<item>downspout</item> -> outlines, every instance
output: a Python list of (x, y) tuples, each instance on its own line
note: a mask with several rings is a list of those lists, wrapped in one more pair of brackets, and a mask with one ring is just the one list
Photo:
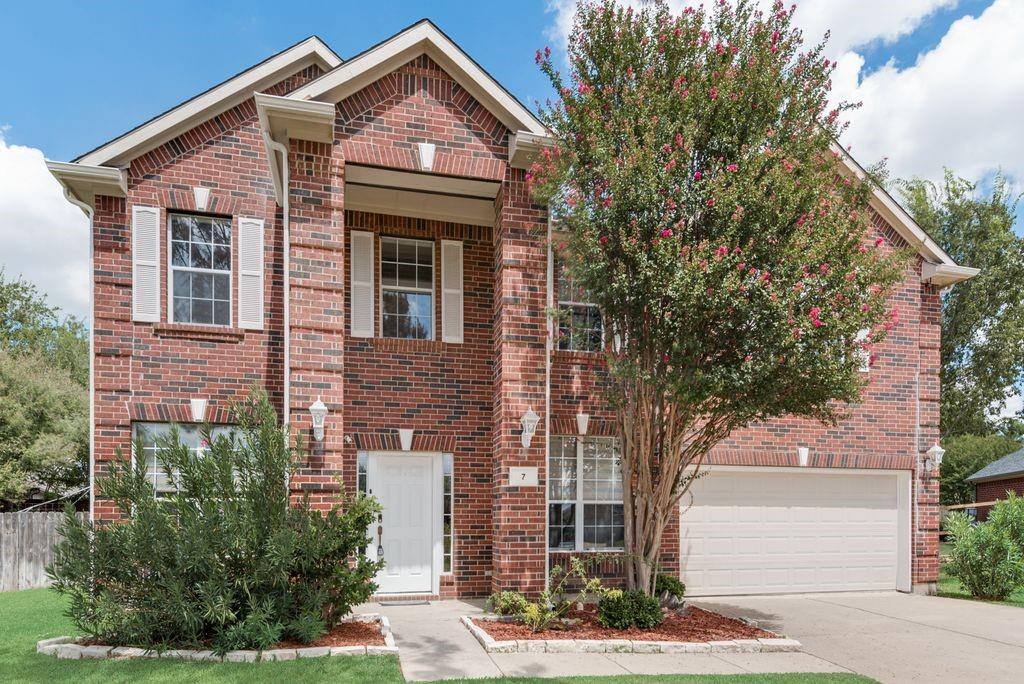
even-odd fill
[(82, 210), (88, 218), (89, 262), (89, 303), (90, 319), (88, 344), (89, 362), (89, 443), (88, 466), (89, 498), (89, 518), (90, 522), (94, 520), (94, 480), (95, 458), (95, 382), (94, 378), (95, 320), (94, 298), (95, 294), (94, 269), (94, 241), (93, 237), (94, 209), (87, 204), (79, 200), (62, 184), (63, 193), (68, 202)]
[(544, 511), (545, 524), (543, 537), (544, 555), (544, 575), (545, 589), (549, 590), (550, 557), (547, 538), (548, 538), (549, 514), (547, 477), (548, 473), (548, 456), (550, 452), (551, 375), (554, 331), (551, 312), (553, 305), (553, 269), (552, 234), (552, 224), (549, 210), (547, 219), (546, 250), (546, 301), (544, 314), (546, 323), (545, 364), (545, 460)]
[[(281, 178), (282, 196), (281, 203), (283, 216), (284, 284), (283, 325), (284, 329), (283, 354), (283, 368), (284, 376), (283, 391), (284, 395), (283, 404), (283, 420), (286, 427), (290, 425), (290, 388), (291, 384), (290, 357), (290, 198), (288, 150), (285, 145), (272, 139), (265, 130), (264, 135), (265, 142), (269, 149), (281, 156)], [(273, 172), (274, 166), (272, 162), (271, 167)]]

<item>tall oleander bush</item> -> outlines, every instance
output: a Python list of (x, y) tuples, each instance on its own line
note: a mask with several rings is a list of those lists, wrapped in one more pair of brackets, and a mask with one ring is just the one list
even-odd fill
[(212, 438), (209, 427), (203, 429), (203, 448), (195, 452), (180, 444), (174, 432), (158, 442), (157, 449), (167, 475), (177, 483), (177, 493), (157, 498), (138, 444), (135, 458), (116, 461), (110, 476), (99, 482), (99, 497), (114, 500), (124, 515), (118, 522), (90, 522), (68, 515), (61, 527), (62, 538), (49, 571), (56, 591), (70, 599), (68, 614), (81, 631), (107, 644), (158, 647), (209, 647), (219, 652), (243, 648), (266, 648), (285, 638), (307, 643), (323, 635), (377, 589), (372, 580), (383, 563), (369, 561), (360, 551), (368, 543), (367, 530), (380, 508), (374, 499), (360, 495), (340, 497), (330, 512), (311, 509), (308, 499), (289, 502), (288, 480), (302, 461), (301, 449), (290, 447), (287, 429), (282, 428), (266, 395), (256, 392), (233, 409), (238, 429), (234, 435)]
[(951, 513), (944, 521), (945, 528), (952, 535), (953, 547), (947, 566), (949, 574), (958, 579), (973, 597), (988, 600), (1002, 601), (1019, 588), (1024, 587), (1024, 499), (1011, 495), (1008, 500), (997, 503), (990, 513), (987, 521), (978, 523), (962, 512)]

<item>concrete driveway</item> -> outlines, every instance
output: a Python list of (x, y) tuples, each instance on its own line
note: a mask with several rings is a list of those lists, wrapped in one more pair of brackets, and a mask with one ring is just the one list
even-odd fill
[(886, 682), (1024, 682), (1024, 609), (964, 600), (891, 593), (871, 593), (739, 598), (695, 600), (698, 605), (729, 615), (753, 618), (763, 627), (801, 641), (805, 652), (843, 668)]

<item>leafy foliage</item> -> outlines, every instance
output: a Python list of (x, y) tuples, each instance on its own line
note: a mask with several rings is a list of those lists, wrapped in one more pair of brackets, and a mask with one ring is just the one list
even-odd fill
[(1024, 388), (1024, 288), (1010, 284), (1024, 282), (1024, 239), (1013, 231), (1018, 199), (1013, 195), (1005, 178), (996, 176), (989, 196), (980, 196), (977, 185), (948, 171), (941, 186), (921, 179), (904, 184), (903, 194), (907, 207), (918, 221), (958, 263), (981, 268), (977, 276), (944, 292), (941, 349), (941, 428), (943, 435), (986, 434), (997, 428), (998, 416), (1008, 397)]
[[(569, 568), (563, 568), (557, 564), (549, 570), (548, 588), (541, 593), (537, 601), (527, 603), (519, 614), (519, 619), (534, 632), (544, 631), (564, 618), (574, 604), (583, 601), (588, 596), (602, 591), (600, 579), (588, 577), (588, 566), (603, 561), (603, 556), (593, 556), (585, 560), (574, 556), (569, 558)], [(573, 597), (569, 598), (570, 586), (578, 587)]]
[(685, 592), (685, 585), (678, 577), (660, 572), (656, 577), (655, 584), (655, 594), (659, 596), (666, 592), (671, 596), (680, 600), (684, 598)]
[(940, 503), (946, 506), (974, 502), (975, 485), (964, 480), (990, 463), (1021, 448), (1021, 443), (1003, 435), (993, 434), (984, 436), (972, 435), (960, 435), (943, 440), (943, 445), (946, 450), (941, 467), (940, 494)]
[(844, 413), (844, 403), (857, 401), (865, 381), (860, 358), (897, 323), (897, 311), (887, 309), (886, 296), (903, 271), (906, 256), (876, 236), (868, 206), (871, 184), (850, 177), (833, 146), (843, 127), (839, 119), (845, 104), (826, 112), (832, 66), (818, 45), (803, 52), (801, 35), (780, 3), (765, 17), (750, 2), (722, 3), (673, 15), (664, 2), (652, 2), (639, 12), (612, 2), (582, 1), (569, 39), (569, 75), (559, 73), (546, 52), (536, 58), (560, 96), (541, 113), (556, 142), (531, 168), (529, 181), (537, 200), (545, 202), (566, 236), (557, 254), (603, 314), (610, 399), (618, 412), (624, 481), (637, 483), (626, 490), (624, 504), (631, 585), (652, 592), (662, 533), (708, 451), (738, 427), (787, 414), (835, 422)]
[(284, 638), (307, 643), (322, 635), (376, 590), (371, 580), (383, 564), (370, 561), (359, 550), (369, 542), (366, 531), (380, 508), (374, 500), (360, 495), (343, 499), (329, 512), (314, 511), (306, 500), (289, 505), (288, 481), (302, 457), (288, 446), (288, 433), (278, 426), (275, 412), (265, 394), (257, 393), (233, 409), (242, 434), (236, 439), (221, 435), (211, 440), (208, 427), (203, 430), (209, 446), (200, 453), (187, 449), (173, 433), (159, 441), (158, 454), (179, 488), (176, 494), (157, 499), (139, 450), (134, 465), (125, 460), (116, 463), (113, 473), (99, 484), (100, 496), (114, 500), (127, 517), (117, 523), (92, 523), (69, 515), (61, 526), (64, 539), (57, 547), (50, 571), (56, 591), (70, 598), (70, 616), (82, 631), (108, 644), (165, 647), (210, 647), (220, 652), (240, 648), (265, 648)]
[(1008, 492), (1007, 498), (996, 503), (989, 512), (988, 522), (1003, 530), (1024, 555), (1024, 498), (1013, 492)]
[(659, 625), (664, 618), (659, 601), (655, 598), (637, 590), (625, 591), (613, 590), (605, 593), (599, 602), (598, 611), (599, 622), (605, 627), (617, 629), (629, 629), (635, 627), (641, 629), (648, 629)]
[(945, 526), (953, 538), (953, 549), (947, 567), (949, 574), (958, 579), (972, 596), (987, 600), (1003, 600), (1024, 584), (1024, 548), (1011, 535), (1014, 528), (1018, 533), (1024, 526), (1024, 522), (1018, 518), (1024, 513), (1024, 507), (1015, 504), (1007, 514), (975, 525), (970, 517), (960, 512), (952, 513), (945, 518)]
[(519, 592), (515, 591), (500, 591), (492, 594), (487, 601), (487, 608), (492, 612), (499, 615), (508, 616), (513, 616), (518, 615), (524, 611), (529, 603), (528, 599)]
[(65, 371), (51, 366), (48, 360), (33, 352), (24, 352), (18, 355), (0, 349), (0, 501), (15, 505), (24, 500), (30, 489), (36, 488), (47, 494), (54, 495), (83, 484), (87, 479), (88, 455), (88, 396), (86, 390), (71, 379)]

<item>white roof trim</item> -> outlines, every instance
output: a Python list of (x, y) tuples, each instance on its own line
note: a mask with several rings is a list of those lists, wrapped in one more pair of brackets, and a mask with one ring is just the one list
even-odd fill
[(67, 192), (78, 201), (94, 209), (96, 195), (123, 197), (127, 195), (126, 173), (122, 170), (108, 167), (89, 166), (75, 163), (58, 162), (47, 160), (46, 167)]
[(512, 131), (524, 130), (542, 136), (546, 131), (540, 121), (511, 95), (431, 22), (424, 20), (399, 33), (293, 92), (288, 96), (298, 99), (312, 99), (336, 103), (425, 52), (487, 109)]
[(944, 287), (972, 278), (980, 273), (980, 269), (965, 266), (942, 264), (935, 264), (928, 262), (924, 262), (922, 269), (922, 278), (926, 281), (935, 286)]
[(273, 147), (286, 150), (289, 138), (308, 140), (327, 143), (333, 142), (335, 111), (334, 104), (305, 101), (258, 93), (253, 93), (275, 193), (275, 198), (279, 205), (283, 206), (285, 188), (283, 186), (284, 170), (281, 166), (287, 162)]
[(94, 166), (105, 165), (122, 165), (184, 132), (237, 105), (251, 97), (253, 92), (265, 89), (279, 82), (287, 76), (315, 63), (326, 69), (337, 67), (342, 60), (316, 36), (307, 39), (168, 111), (127, 133), (78, 158), (77, 163)]

